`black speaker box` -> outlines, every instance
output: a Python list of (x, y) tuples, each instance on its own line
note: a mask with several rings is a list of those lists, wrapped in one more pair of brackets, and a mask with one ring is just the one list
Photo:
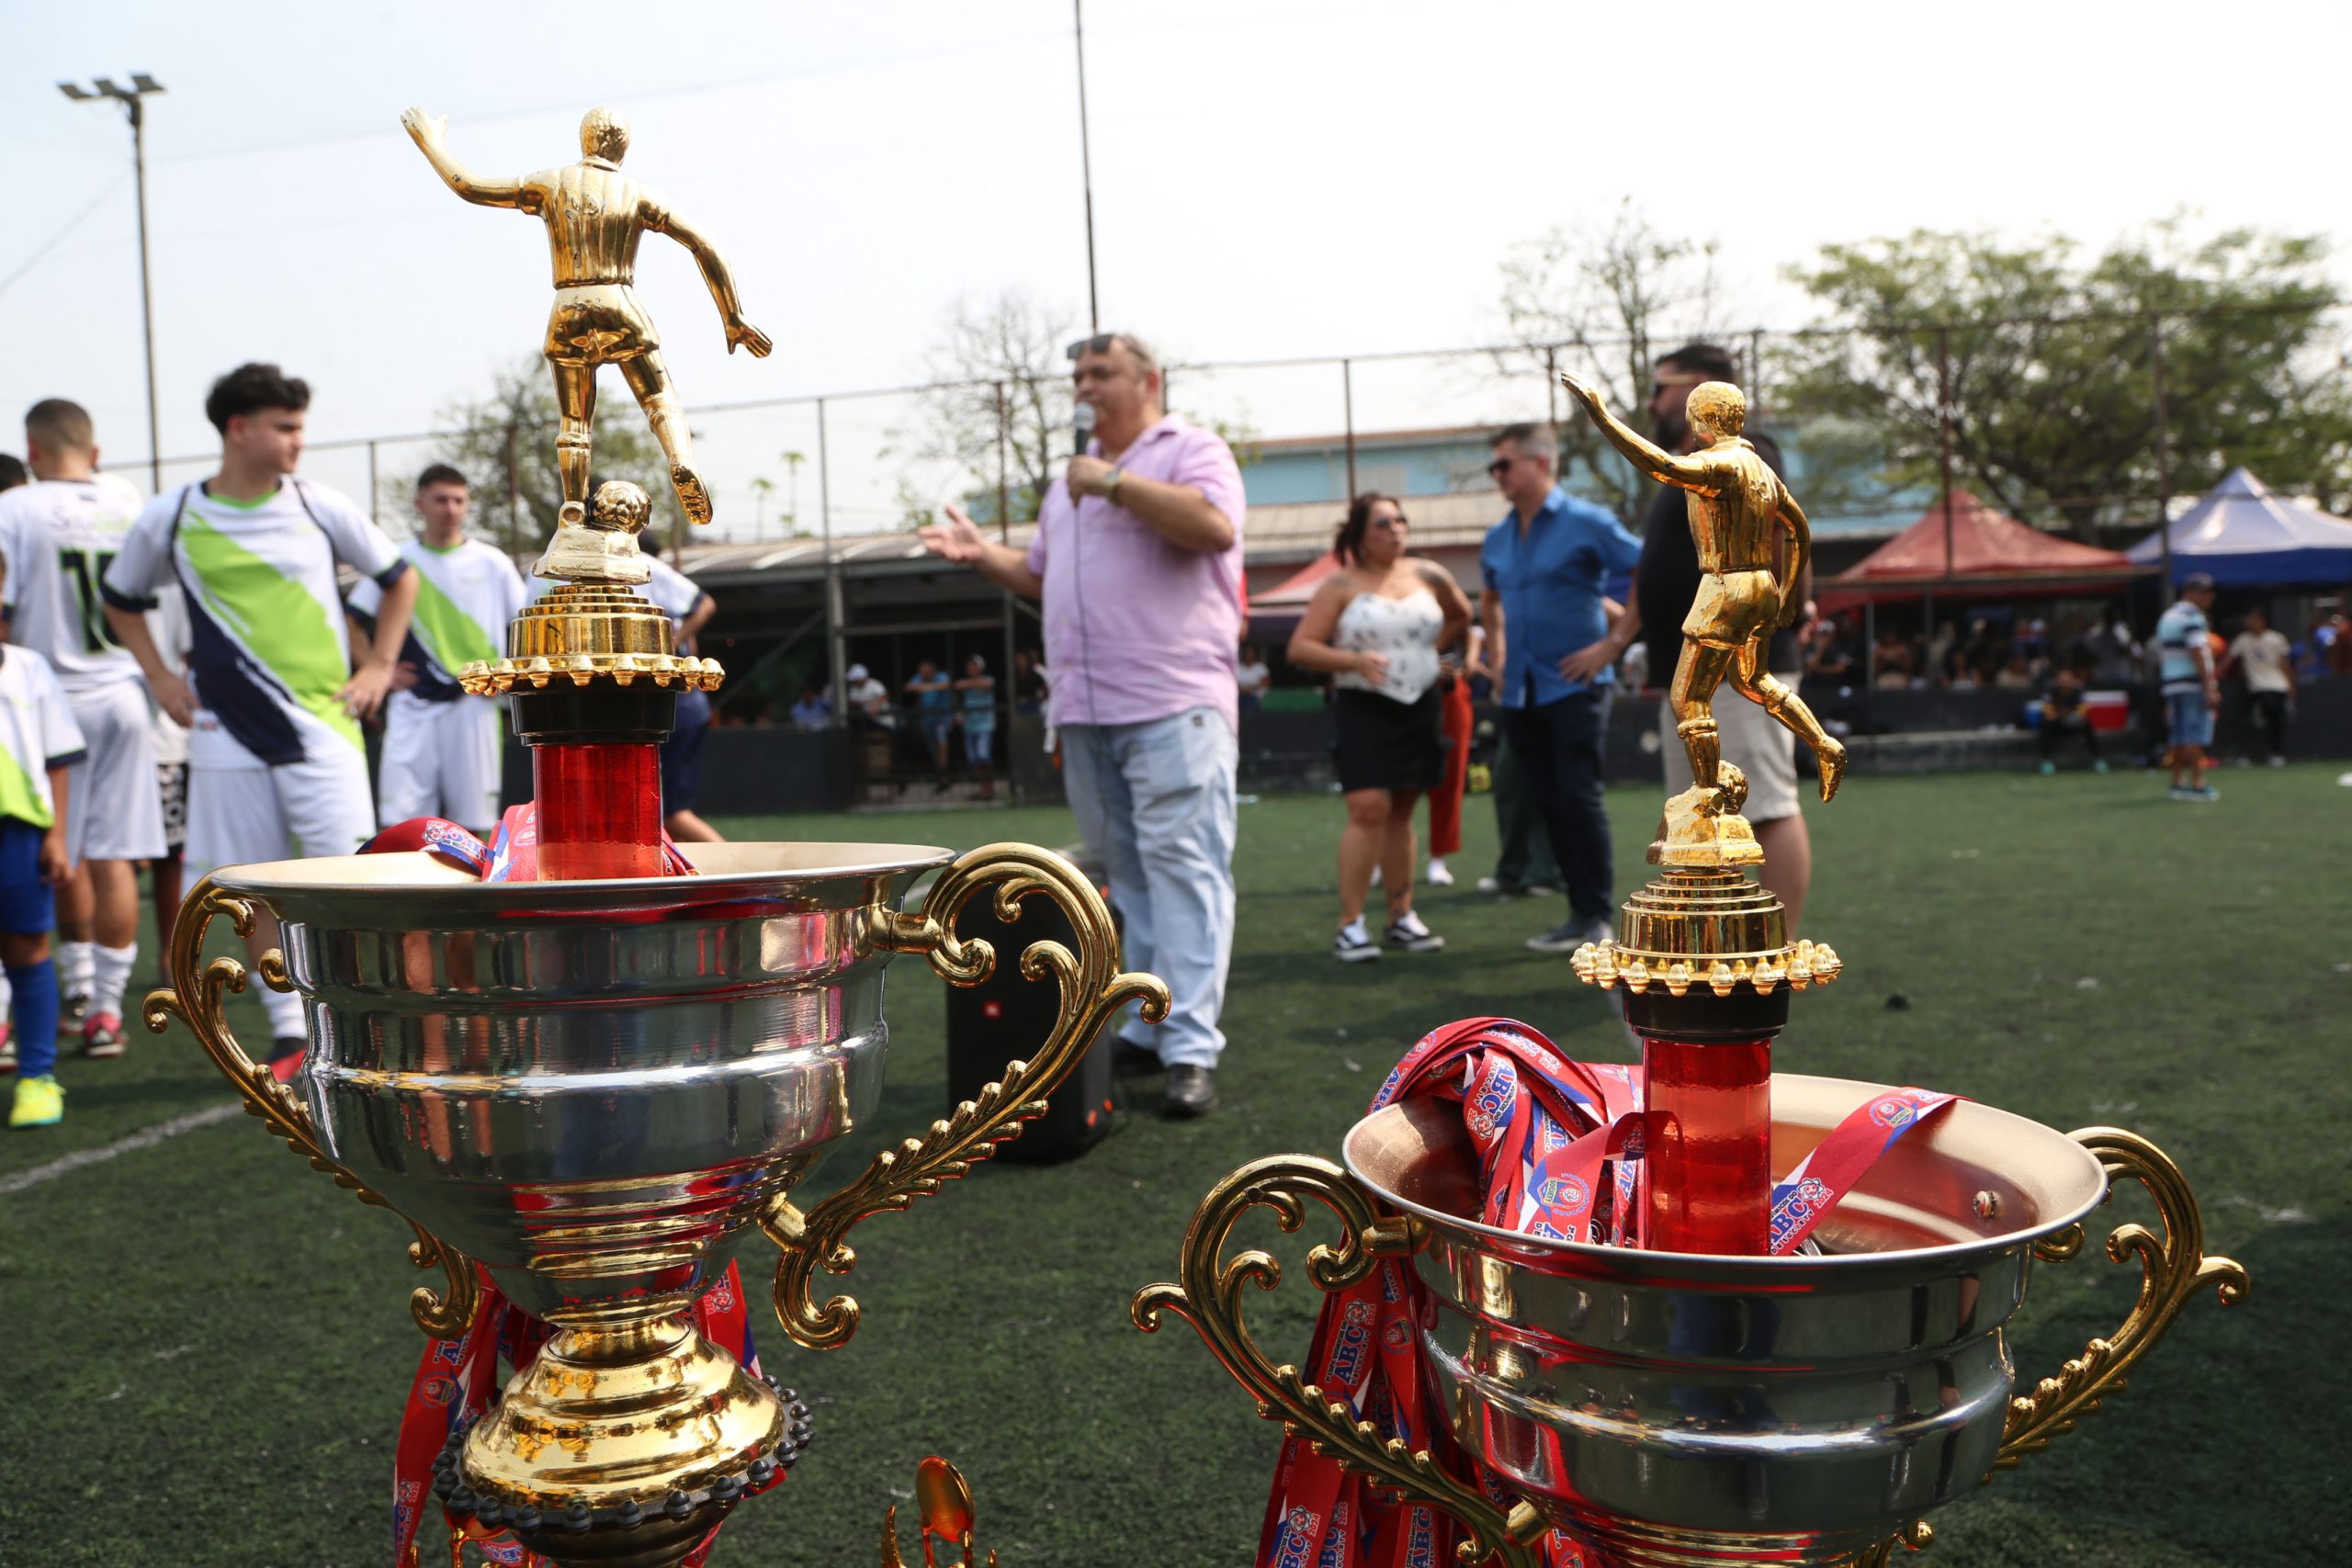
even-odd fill
[[(1009, 925), (997, 919), (992, 899), (980, 895), (965, 905), (955, 926), (959, 939), (990, 942), (997, 958), (989, 978), (974, 987), (948, 987), (946, 1017), (947, 1075), (949, 1106), (974, 1098), (989, 1083), (1001, 1079), (1007, 1063), (1035, 1055), (1050, 1034), (1061, 1005), (1059, 987), (1051, 977), (1033, 982), (1021, 975), (1021, 958), (1034, 942), (1055, 941), (1076, 952), (1076, 934), (1062, 911), (1041, 896), (1022, 902), (1017, 921)], [(1054, 1094), (1044, 1115), (1026, 1123), (1021, 1136), (1001, 1146), (998, 1158), (1043, 1163), (1075, 1158), (1108, 1134), (1114, 1104), (1113, 1060), (1115, 1013)]]

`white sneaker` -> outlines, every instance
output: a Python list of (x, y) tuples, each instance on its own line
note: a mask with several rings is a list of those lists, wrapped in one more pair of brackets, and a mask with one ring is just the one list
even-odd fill
[(1370, 938), (1361, 919), (1340, 929), (1335, 935), (1332, 951), (1335, 957), (1342, 963), (1354, 963), (1379, 959), (1382, 955), (1382, 948)]
[(1415, 913), (1408, 913), (1389, 923), (1385, 935), (1385, 942), (1387, 946), (1400, 951), (1418, 953), (1437, 952), (1444, 948), (1444, 939), (1432, 932)]
[(1442, 858), (1433, 857), (1428, 861), (1425, 873), (1427, 881), (1432, 886), (1450, 886), (1455, 884), (1456, 879)]
[(1502, 886), (1495, 876), (1490, 874), (1479, 877), (1475, 885), (1475, 890), (1481, 894), (1491, 895), (1499, 894), (1502, 890)]
[(1531, 898), (1543, 899), (1558, 897), (1561, 890), (1550, 885), (1538, 883), (1527, 886), (1523, 890), (1524, 894)]

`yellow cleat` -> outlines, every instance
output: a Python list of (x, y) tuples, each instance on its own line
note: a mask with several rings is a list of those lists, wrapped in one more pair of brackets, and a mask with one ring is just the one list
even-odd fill
[(20, 1078), (16, 1087), (9, 1122), (11, 1128), (55, 1125), (62, 1121), (64, 1091), (53, 1076), (43, 1074)]

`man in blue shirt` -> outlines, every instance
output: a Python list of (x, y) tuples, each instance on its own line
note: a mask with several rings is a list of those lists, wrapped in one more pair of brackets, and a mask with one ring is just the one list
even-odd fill
[(1601, 637), (1607, 628), (1603, 585), (1635, 566), (1643, 543), (1606, 510), (1569, 497), (1554, 480), (1558, 442), (1551, 427), (1521, 423), (1497, 434), (1489, 471), (1512, 510), (1488, 532), (1483, 544), (1480, 615), (1487, 640), (1487, 664), (1495, 671), (1504, 740), (1521, 759), (1529, 793), (1546, 829), (1568, 893), (1569, 919), (1526, 944), (1538, 952), (1565, 952), (1611, 935), (1613, 872), (1603, 793), (1604, 742), (1612, 671), (1605, 668), (1585, 681), (1563, 674), (1562, 661)]

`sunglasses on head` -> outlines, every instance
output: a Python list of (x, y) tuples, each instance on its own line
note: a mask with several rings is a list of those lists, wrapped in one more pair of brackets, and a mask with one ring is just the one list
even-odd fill
[(1080, 340), (1069, 344), (1066, 351), (1068, 358), (1074, 362), (1083, 355), (1091, 354), (1099, 355), (1107, 353), (1117, 340), (1117, 333), (1101, 333), (1089, 338)]

